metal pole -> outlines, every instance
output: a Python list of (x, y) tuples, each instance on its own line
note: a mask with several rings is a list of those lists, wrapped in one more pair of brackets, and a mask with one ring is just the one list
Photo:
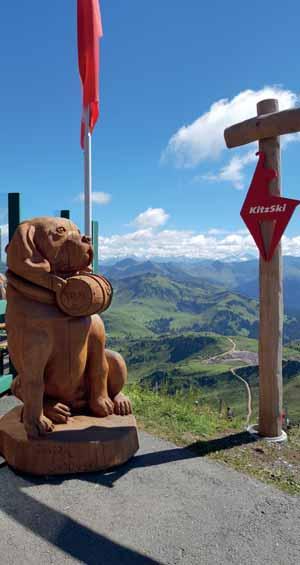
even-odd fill
[(84, 216), (84, 229), (87, 236), (92, 236), (92, 171), (91, 148), (91, 133), (89, 127), (89, 110), (87, 107), (84, 111), (85, 134), (84, 141), (84, 207), (85, 211)]
[(99, 229), (98, 222), (96, 221), (92, 221), (92, 237), (93, 253), (94, 257), (93, 258), (93, 271), (94, 273), (98, 273), (98, 268), (99, 270), (98, 263), (98, 259), (99, 261), (98, 254), (98, 243)]

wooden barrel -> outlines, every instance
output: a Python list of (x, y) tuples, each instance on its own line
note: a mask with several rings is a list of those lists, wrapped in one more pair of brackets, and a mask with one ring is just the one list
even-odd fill
[(103, 312), (110, 306), (112, 300), (113, 290), (110, 282), (103, 276), (88, 273), (74, 276), (67, 279), (66, 284), (57, 292), (57, 303), (61, 310), (67, 314), (73, 316), (85, 316)]

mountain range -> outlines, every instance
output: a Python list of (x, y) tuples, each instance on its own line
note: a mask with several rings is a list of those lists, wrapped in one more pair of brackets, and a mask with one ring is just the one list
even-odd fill
[[(179, 282), (193, 282), (201, 285), (205, 282), (220, 286), (250, 298), (257, 299), (259, 294), (258, 277), (258, 260), (252, 260), (241, 262), (225, 262), (209, 260), (180, 260), (174, 261), (166, 259), (164, 262), (155, 260), (141, 261), (132, 258), (128, 258), (112, 264), (99, 264), (100, 270), (110, 278), (117, 280), (137, 275), (156, 274), (162, 275)], [(284, 299), (286, 311), (300, 312), (300, 257), (293, 257), (285, 256), (283, 260), (284, 286)]]
[[(256, 338), (258, 334), (258, 263), (254, 261), (227, 263), (216, 261), (174, 262), (168, 261), (164, 263), (152, 261), (143, 262), (128, 258), (112, 265), (101, 265), (101, 271), (112, 281), (115, 292), (113, 307), (103, 316), (109, 334), (115, 337), (128, 336), (133, 337), (146, 336), (193, 331), (210, 331), (225, 335), (242, 335)], [(300, 299), (300, 258), (286, 258), (285, 263), (285, 299), (286, 313), (284, 331), (285, 341), (298, 339), (300, 335), (300, 310), (298, 296)]]

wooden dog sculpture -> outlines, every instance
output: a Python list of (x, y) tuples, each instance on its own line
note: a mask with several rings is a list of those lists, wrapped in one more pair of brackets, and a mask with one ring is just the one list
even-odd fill
[(12, 392), (24, 402), (23, 417), (24, 426), (29, 438), (36, 438), (53, 430), (55, 423), (66, 423), (73, 413), (88, 411), (97, 416), (104, 417), (113, 413), (124, 416), (131, 413), (130, 401), (120, 392), (127, 379), (126, 365), (120, 354), (105, 349), (105, 331), (103, 323), (97, 311), (106, 309), (110, 304), (112, 288), (106, 279), (91, 274), (92, 249), (90, 238), (81, 235), (76, 225), (68, 219), (43, 217), (26, 221), (20, 224), (7, 248), (7, 308), (6, 319), (9, 354), (18, 374), (13, 383)]

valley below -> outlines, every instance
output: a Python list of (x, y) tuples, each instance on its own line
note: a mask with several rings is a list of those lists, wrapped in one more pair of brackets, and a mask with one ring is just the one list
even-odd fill
[[(114, 292), (113, 306), (103, 315), (108, 338), (108, 347), (120, 351), (124, 356), (129, 368), (129, 383), (138, 383), (143, 387), (157, 392), (162, 391), (174, 396), (180, 391), (193, 391), (197, 405), (208, 405), (224, 413), (229, 408), (235, 416), (247, 418), (249, 401), (245, 381), (250, 386), (252, 399), (252, 420), (257, 419), (258, 401), (258, 304), (256, 299), (231, 288), (234, 284), (228, 273), (228, 265), (218, 264), (217, 272), (212, 277), (212, 267), (205, 269), (201, 264), (195, 274), (191, 274), (191, 267), (186, 271), (183, 265), (136, 261), (128, 259), (101, 270), (113, 282)], [(300, 336), (300, 320), (298, 316), (297, 303), (293, 306), (290, 296), (284, 327), (284, 352), (283, 371), (284, 393), (283, 409), (292, 423), (300, 423), (300, 348), (298, 340)], [(249, 266), (242, 264), (250, 281)], [(224, 281), (224, 269), (228, 275)], [(299, 261), (299, 287), (300, 283), (300, 265)]]

